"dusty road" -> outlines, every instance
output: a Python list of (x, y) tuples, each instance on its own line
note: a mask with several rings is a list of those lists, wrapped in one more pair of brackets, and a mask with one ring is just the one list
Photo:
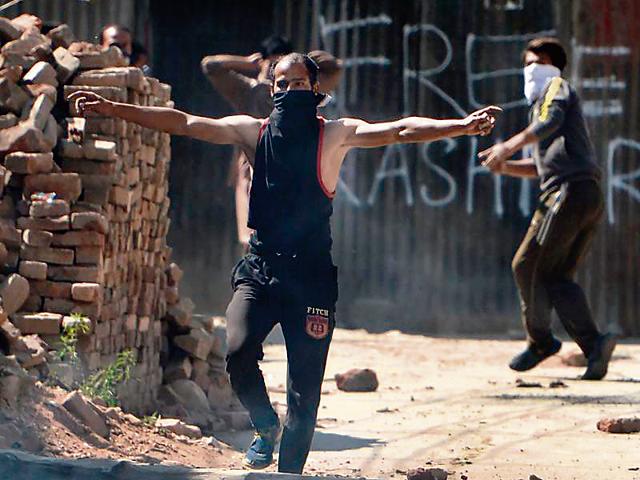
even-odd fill
[[(507, 369), (508, 360), (523, 347), (523, 341), (447, 339), (407, 335), (396, 332), (370, 334), (363, 331), (337, 330), (331, 347), (317, 429), (312, 450), (305, 473), (359, 475), (377, 478), (404, 478), (407, 469), (430, 466), (446, 468), (456, 480), (466, 477), (470, 480), (499, 479), (528, 479), (532, 473), (545, 480), (596, 479), (620, 480), (640, 479), (640, 435), (614, 435), (596, 430), (596, 423), (602, 416), (640, 416), (640, 345), (631, 343), (619, 345), (605, 382), (576, 381), (584, 368), (564, 366), (556, 355), (531, 372), (520, 374)], [(337, 390), (333, 375), (353, 367), (372, 368), (378, 373), (380, 387), (376, 393), (346, 393)], [(262, 366), (273, 400), (284, 403), (285, 355), (283, 346), (275, 344), (266, 347)], [(225, 438), (240, 447), (250, 440), (247, 432)], [(518, 378), (542, 384), (542, 388), (520, 388), (515, 385)], [(578, 350), (571, 342), (565, 341), (561, 354)], [(560, 379), (567, 387), (550, 388), (549, 383)]]

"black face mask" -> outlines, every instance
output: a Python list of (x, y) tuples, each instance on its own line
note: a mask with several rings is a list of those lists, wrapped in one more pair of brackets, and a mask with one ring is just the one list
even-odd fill
[(296, 130), (301, 127), (307, 127), (311, 124), (317, 124), (317, 110), (318, 106), (324, 99), (326, 95), (319, 93), (315, 93), (310, 90), (293, 90), (273, 94), (273, 100), (274, 108), (270, 116), (270, 122), (282, 130)]

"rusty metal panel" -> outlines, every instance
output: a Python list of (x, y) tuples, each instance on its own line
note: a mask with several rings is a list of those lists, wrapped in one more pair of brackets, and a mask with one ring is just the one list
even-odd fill
[[(476, 153), (498, 139), (504, 139), (526, 125), (526, 107), (522, 95), (520, 53), (528, 38), (553, 31), (564, 40), (571, 60), (566, 75), (583, 96), (594, 143), (605, 175), (603, 185), (607, 202), (606, 218), (579, 276), (601, 325), (616, 324), (627, 334), (640, 334), (639, 222), (640, 182), (640, 96), (640, 6), (633, 0), (424, 0), (315, 0), (225, 1), (185, 0), (178, 9), (169, 2), (149, 2), (149, 12), (125, 0), (80, 2), (57, 0), (27, 0), (13, 12), (33, 11), (48, 19), (69, 22), (81, 38), (91, 38), (102, 24), (115, 21), (131, 25), (145, 25), (141, 16), (151, 15), (153, 62), (157, 77), (172, 84), (178, 108), (214, 116), (232, 113), (199, 71), (199, 60), (206, 54), (227, 52), (243, 54), (254, 52), (261, 39), (274, 31), (288, 35), (300, 51), (323, 48), (344, 59), (347, 70), (325, 116), (355, 115), (375, 121), (407, 115), (457, 117), (488, 103), (500, 103), (506, 110), (490, 139), (459, 138), (415, 146), (398, 146), (352, 152), (346, 160), (334, 208), (334, 250), (341, 277), (338, 323), (345, 326), (451, 334), (502, 332), (520, 328), (517, 297), (510, 271), (510, 261), (528, 224), (538, 190), (533, 182), (493, 177), (477, 166)], [(174, 139), (171, 185), (174, 257), (186, 270), (183, 292), (193, 297), (199, 311), (222, 313), (230, 294), (227, 275), (240, 253), (236, 245), (233, 193), (227, 182), (231, 150), (182, 139)]]
[[(519, 327), (517, 296), (510, 273), (510, 260), (526, 228), (535, 201), (536, 185), (528, 181), (492, 177), (478, 167), (474, 155), (497, 138), (507, 138), (525, 125), (526, 106), (522, 97), (520, 53), (527, 40), (536, 35), (555, 33), (565, 40), (571, 59), (568, 76), (585, 99), (585, 108), (605, 178), (608, 214), (586, 265), (579, 274), (601, 324), (618, 324), (625, 333), (640, 333), (638, 317), (638, 205), (640, 190), (632, 181), (640, 175), (640, 141), (638, 118), (639, 7), (637, 2), (593, 1), (555, 2), (540, 0), (413, 1), (409, 2), (343, 0), (304, 2), (280, 0), (275, 24), (291, 35), (301, 50), (322, 47), (346, 59), (347, 68), (330, 115), (354, 115), (375, 120), (403, 115), (458, 116), (492, 102), (502, 105), (506, 110), (492, 139), (462, 138), (419, 146), (404, 146), (356, 152), (347, 160), (336, 204), (334, 227), (336, 257), (341, 269), (341, 320), (343, 324), (376, 329), (396, 328), (445, 333), (504, 331)], [(298, 33), (302, 22), (308, 25), (305, 34)], [(313, 4), (312, 17), (303, 9)], [(299, 19), (316, 20), (314, 27)]]

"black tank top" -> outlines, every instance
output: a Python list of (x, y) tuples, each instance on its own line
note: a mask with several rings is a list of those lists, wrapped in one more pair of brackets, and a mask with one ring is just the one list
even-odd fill
[(264, 255), (275, 254), (310, 256), (329, 254), (332, 245), (330, 221), (333, 193), (328, 191), (322, 183), (321, 172), (321, 158), (324, 124), (324, 119), (317, 116), (317, 106), (321, 98), (309, 91), (292, 91), (274, 95), (274, 110), (261, 128), (254, 163), (254, 171), (250, 194), (248, 226), (255, 230), (250, 243), (253, 252)]

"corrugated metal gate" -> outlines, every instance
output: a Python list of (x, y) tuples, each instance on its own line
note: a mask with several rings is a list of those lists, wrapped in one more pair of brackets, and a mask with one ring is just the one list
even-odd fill
[[(188, 111), (217, 116), (231, 112), (199, 71), (199, 60), (206, 54), (227, 52), (247, 54), (255, 50), (261, 38), (273, 32), (287, 33), (299, 50), (324, 48), (346, 60), (347, 70), (327, 116), (355, 115), (374, 120), (414, 114), (438, 117), (457, 116), (488, 103), (500, 103), (506, 110), (493, 137), (505, 138), (524, 126), (526, 110), (521, 95), (520, 51), (530, 36), (554, 30), (565, 41), (571, 57), (568, 76), (581, 91), (594, 141), (604, 171), (608, 213), (581, 276), (600, 323), (618, 323), (627, 334), (640, 334), (638, 261), (640, 254), (638, 203), (640, 199), (640, 129), (638, 116), (640, 77), (640, 5), (632, 0), (418, 0), (395, 2), (390, 0), (226, 1), (184, 0), (180, 3), (151, 0), (148, 9), (137, 2), (91, 2), (95, 10), (78, 24), (99, 25), (116, 20), (141, 26), (150, 18), (155, 74), (173, 85), (177, 105)], [(462, 138), (425, 145), (382, 148), (352, 153), (344, 168), (334, 218), (335, 257), (341, 273), (340, 323), (345, 326), (441, 333), (487, 333), (519, 328), (516, 294), (510, 272), (510, 260), (527, 225), (535, 199), (535, 184), (512, 179), (495, 179), (477, 167), (475, 153), (490, 144), (490, 140)], [(227, 274), (240, 253), (236, 247), (233, 195), (227, 183), (230, 150), (177, 138), (173, 140), (171, 241), (176, 259), (186, 271), (184, 287), (202, 312), (223, 312), (230, 293)], [(46, 4), (48, 9), (59, 2), (26, 1), (24, 6)], [(65, 2), (63, 19), (67, 20), (73, 2)], [(92, 33), (91, 28), (73, 25), (77, 32)]]

